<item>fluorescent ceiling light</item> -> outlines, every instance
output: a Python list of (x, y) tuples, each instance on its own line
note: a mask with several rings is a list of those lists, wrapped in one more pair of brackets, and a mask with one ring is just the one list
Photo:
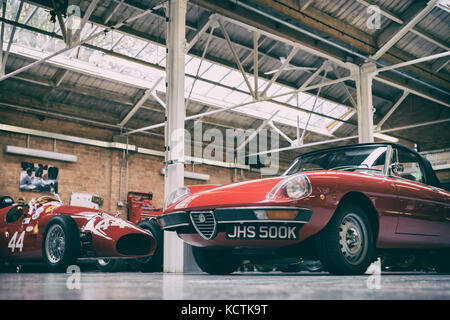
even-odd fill
[(399, 139), (385, 134), (379, 133), (375, 133), (372, 135), (377, 138), (383, 140), (395, 143), (399, 142)]
[(26, 148), (14, 146), (6, 145), (6, 152), (12, 154), (21, 155), (40, 158), (55, 160), (69, 162), (77, 162), (77, 156), (75, 155), (60, 153), (53, 152), (36, 149)]

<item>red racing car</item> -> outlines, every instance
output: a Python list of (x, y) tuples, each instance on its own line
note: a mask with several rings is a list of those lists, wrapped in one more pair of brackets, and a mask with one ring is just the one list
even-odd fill
[(164, 230), (177, 232), (180, 238), (193, 246), (194, 258), (203, 271), (213, 274), (226, 274), (234, 272), (243, 260), (254, 260), (296, 257), (319, 259), (327, 271), (336, 274), (362, 274), (378, 256), (394, 254), (431, 254), (438, 271), (450, 271), (450, 193), (442, 188), (429, 162), (415, 151), (399, 144), (383, 143), (373, 143), (339, 147), (307, 153), (299, 156), (282, 176), (243, 182), (220, 186), (201, 186), (183, 187), (169, 196), (163, 216), (158, 221)]
[(58, 196), (43, 196), (36, 200), (31, 200), (28, 204), (22, 203), (15, 203), (11, 197), (2, 197), (0, 201), (0, 268), (7, 262), (22, 263), (44, 261), (50, 271), (57, 272), (65, 271), (69, 265), (76, 263), (78, 259), (111, 257), (124, 258), (138, 257), (143, 258), (152, 255), (156, 248), (156, 241), (152, 234), (133, 224), (103, 211), (83, 207), (63, 205)]

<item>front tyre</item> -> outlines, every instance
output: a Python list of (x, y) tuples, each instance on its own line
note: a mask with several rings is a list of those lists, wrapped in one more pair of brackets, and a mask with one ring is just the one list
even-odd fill
[(196, 247), (192, 247), (192, 250), (194, 258), (201, 270), (207, 273), (215, 275), (225, 275), (230, 274), (237, 270), (240, 266), (241, 262), (233, 257), (229, 251), (221, 250), (213, 250), (204, 248)]
[(339, 208), (334, 215), (326, 227), (320, 232), (316, 238), (316, 248), (321, 262), (326, 270), (333, 274), (351, 275), (362, 274), (366, 271), (370, 264), (374, 253), (374, 244), (373, 235), (370, 223), (363, 209), (356, 205), (350, 204)]
[(49, 271), (54, 272), (65, 272), (68, 266), (75, 264), (80, 251), (80, 238), (77, 224), (70, 216), (58, 215), (51, 219), (47, 225), (43, 238), (42, 248), (44, 261), (46, 264)]
[(153, 235), (156, 241), (156, 249), (153, 255), (147, 257), (141, 258), (136, 258), (132, 260), (133, 265), (142, 272), (160, 272), (163, 270), (164, 242), (164, 238), (163, 231), (155, 219), (150, 220), (146, 220), (140, 221), (136, 224), (140, 227)]

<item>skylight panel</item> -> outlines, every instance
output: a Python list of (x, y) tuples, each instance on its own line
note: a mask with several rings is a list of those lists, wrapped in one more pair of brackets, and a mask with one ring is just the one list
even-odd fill
[(43, 24), (49, 24), (50, 26), (50, 22), (48, 20), (48, 15), (49, 13), (42, 8), (40, 6), (37, 11), (28, 24), (29, 25), (37, 28), (44, 29), (43, 26)]
[(242, 77), (242, 83), (236, 88), (242, 91), (248, 92), (248, 93), (250, 92), (248, 87), (244, 79)]
[(236, 87), (236, 85), (240, 85), (244, 80), (242, 74), (238, 71), (233, 70), (220, 82), (224, 85), (231, 87)]
[(200, 65), (201, 59), (194, 57), (185, 65), (185, 73), (191, 75), (196, 76), (198, 71), (198, 75), (201, 76), (208, 70), (212, 67), (212, 64), (205, 60), (201, 63), (201, 66), (199, 71), (198, 69)]
[(166, 66), (166, 56), (162, 57), (157, 63), (158, 65), (165, 68)]
[(221, 66), (219, 65), (213, 65), (202, 74), (202, 78), (204, 78), (215, 82), (219, 82), (229, 73), (229, 69)]
[(224, 100), (231, 103), (232, 104), (237, 104), (235, 105), (242, 103), (251, 97), (247, 94), (242, 93), (237, 91), (233, 91), (227, 96), (226, 96)]
[(206, 94), (210, 97), (212, 97), (219, 100), (225, 100), (225, 99), (232, 91), (232, 90), (219, 86), (215, 86)]
[[(56, 64), (60, 63), (76, 70), (79, 65), (80, 70), (86, 70), (101, 77), (140, 86), (144, 84), (149, 86), (160, 77), (165, 75), (164, 71), (159, 70), (123, 59), (104, 54), (97, 50), (80, 47), (61, 55), (66, 61), (55, 59)], [(253, 101), (243, 76), (239, 71), (203, 60), (198, 77), (217, 83), (213, 84), (198, 78), (192, 92), (192, 99), (221, 107), (228, 107)], [(297, 117), (300, 117), (300, 126), (304, 127), (308, 118), (309, 113), (297, 109), (297, 99), (300, 108), (311, 110), (316, 100), (316, 95), (304, 92), (296, 94), (290, 94), (277, 98), (276, 101), (290, 104), (292, 108), (275, 103), (267, 102), (261, 102), (233, 109), (238, 114), (244, 114), (265, 119), (271, 116), (275, 111), (280, 110), (274, 121), (291, 126), (297, 126)], [(166, 65), (166, 48), (124, 35), (121, 41), (116, 44), (114, 51), (153, 64)], [(43, 51), (52, 52), (64, 48), (65, 44), (62, 40), (51, 39), (47, 36), (19, 28), (20, 37), (16, 36), (16, 43), (27, 47), (31, 47)], [(353, 113), (348, 114), (350, 109), (346, 107), (318, 97), (314, 108), (314, 112), (321, 112), (336, 118), (350, 118)], [(329, 134), (339, 127), (342, 122), (332, 127), (329, 132), (326, 128), (336, 121), (335, 120), (312, 114), (308, 129), (323, 134)], [(39, 9), (29, 23), (36, 27), (52, 32), (59, 26), (48, 21), (48, 12)], [(92, 40), (92, 44), (109, 50), (124, 34), (113, 31)], [(195, 77), (200, 64), (201, 58), (185, 55), (185, 73)], [(274, 82), (267, 91), (267, 96), (277, 95), (293, 91), (293, 89)], [(187, 97), (195, 80), (190, 77), (185, 77), (185, 91)], [(96, 27), (88, 23), (82, 33), (88, 35), (96, 31)], [(259, 78), (258, 83), (260, 93), (265, 89), (269, 80)], [(254, 77), (249, 73), (247, 77), (252, 89), (254, 85)], [(98, 68), (91, 70), (87, 63)], [(6, 26), (6, 34), (11, 30), (10, 26)], [(163, 81), (160, 89), (165, 90)]]
[[(287, 93), (293, 90), (290, 88), (280, 86), (280, 87), (276, 93), (276, 95)], [(290, 93), (289, 95), (285, 95), (280, 97), (278, 97), (274, 99), (275, 101), (284, 102), (284, 103), (288, 101), (291, 97), (292, 96)], [(269, 94), (268, 96), (270, 96)], [(269, 90), (270, 92), (270, 89)]]
[(158, 64), (158, 63), (165, 55), (164, 48), (151, 44), (141, 51), (137, 57), (138, 59), (154, 64)]
[(131, 36), (124, 36), (116, 46), (115, 45), (114, 51), (117, 52), (121, 53), (125, 55), (134, 56), (139, 53), (140, 50), (145, 46), (146, 42), (142, 40), (130, 37)]
[(211, 84), (201, 80), (197, 80), (192, 91), (197, 94), (200, 95), (207, 96), (208, 92), (215, 86)]

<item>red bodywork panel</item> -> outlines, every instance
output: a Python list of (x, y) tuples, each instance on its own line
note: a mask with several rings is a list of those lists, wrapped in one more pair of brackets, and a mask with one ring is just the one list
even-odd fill
[(301, 242), (321, 231), (329, 222), (340, 202), (345, 196), (354, 195), (370, 204), (373, 212), (378, 222), (378, 229), (373, 231), (377, 235), (376, 244), (378, 248), (450, 248), (450, 193), (442, 189), (438, 189), (419, 183), (382, 175), (368, 173), (327, 170), (303, 172), (309, 178), (312, 190), (311, 194), (305, 198), (296, 201), (286, 198), (275, 201), (266, 199), (267, 195), (277, 183), (285, 177), (270, 178), (241, 182), (196, 192), (193, 188), (190, 195), (173, 204), (166, 209), (165, 214), (230, 207), (294, 207), (310, 209), (313, 213), (309, 221), (300, 228), (298, 240), (231, 240), (225, 238), (225, 232), (219, 232), (212, 240), (206, 240), (197, 233), (188, 233), (178, 232), (179, 236), (188, 243), (195, 246), (240, 247), (256, 248), (261, 247), (280, 247)]
[[(150, 237), (152, 241), (149, 253), (138, 257), (142, 257), (152, 255), (156, 248), (156, 241), (153, 236), (137, 226), (125, 220), (119, 218), (109, 213), (94, 209), (83, 207), (64, 205), (57, 201), (47, 201), (31, 207), (24, 204), (15, 204), (0, 210), (0, 260), (28, 260), (33, 261), (42, 259), (42, 248), (43, 238), (47, 225), (52, 218), (58, 215), (67, 215), (74, 219), (81, 235), (88, 235), (89, 242), (82, 245), (82, 251), (78, 258), (134, 257), (135, 256), (119, 253), (116, 248), (116, 244), (121, 237), (125, 235), (134, 234), (144, 235)], [(20, 208), (23, 207), (23, 214), (15, 221), (11, 222), (7, 222), (8, 211)]]
[(155, 218), (163, 213), (162, 209), (157, 209), (153, 204), (153, 192), (144, 193), (146, 192), (140, 192), (130, 191), (127, 195), (128, 220), (133, 223), (137, 224), (136, 223), (144, 219)]

